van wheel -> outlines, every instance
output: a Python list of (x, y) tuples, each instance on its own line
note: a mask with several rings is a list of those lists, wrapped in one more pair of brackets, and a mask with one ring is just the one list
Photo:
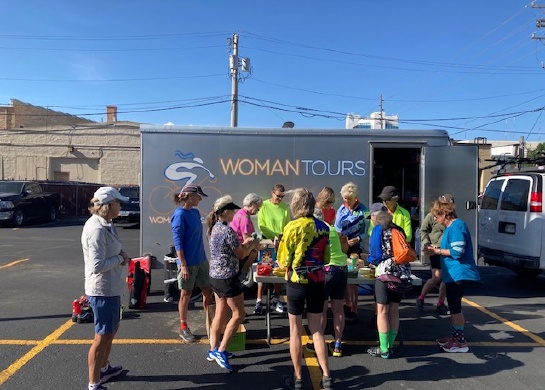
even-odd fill
[(536, 269), (518, 269), (513, 271), (519, 276), (523, 278), (534, 278), (538, 276), (538, 275), (542, 273), (542, 270)]

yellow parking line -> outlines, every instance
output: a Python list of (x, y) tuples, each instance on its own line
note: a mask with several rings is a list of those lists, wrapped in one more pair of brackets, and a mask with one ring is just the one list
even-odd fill
[(27, 261), (30, 259), (28, 258), (24, 259), (22, 259), (14, 261), (10, 263), (0, 266), (0, 269), (6, 268), (17, 264), (23, 262)]
[(52, 344), (56, 340), (67, 330), (74, 324), (70, 318), (66, 323), (62, 325), (42, 340), (28, 352), (0, 373), (0, 386), (4, 383), (15, 373), (34, 357), (48, 346)]
[[(186, 344), (182, 340), (172, 339), (124, 339), (121, 338), (112, 340), (114, 344), (123, 345), (133, 345), (138, 344), (142, 345), (149, 344), (160, 344), (164, 345), (179, 344)], [(495, 347), (540, 347), (545, 345), (535, 342), (487, 341), (480, 342), (478, 341), (471, 341), (470, 346)], [(90, 345), (93, 339), (58, 339), (50, 342), (51, 345)], [(42, 341), (38, 340), (0, 340), (0, 345), (15, 345), (19, 346), (32, 345), (37, 345)], [(406, 339), (403, 343), (408, 346), (435, 346), (438, 344), (434, 341), (413, 340), (407, 341)], [(343, 341), (343, 345), (352, 346), (372, 346), (377, 344), (377, 341)], [(246, 341), (246, 345), (267, 345), (266, 339), (251, 339)], [(280, 338), (278, 339), (271, 339), (270, 345), (289, 345), (289, 339)], [(191, 344), (209, 344), (209, 339), (201, 339)], [(306, 336), (302, 343), (303, 347), (308, 342), (312, 341), (310, 337)], [(332, 340), (326, 340), (327, 343)], [(313, 366), (314, 362), (309, 364)]]
[(542, 338), (536, 335), (524, 328), (492, 312), (476, 303), (465, 298), (462, 298), (463, 302), (473, 307), (490, 316), (506, 325), (530, 338), (540, 345), (545, 347), (545, 339)]

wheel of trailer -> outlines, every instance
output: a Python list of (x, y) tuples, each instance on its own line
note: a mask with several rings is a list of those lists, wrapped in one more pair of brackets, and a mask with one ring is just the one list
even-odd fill
[(50, 206), (50, 207), (47, 214), (47, 219), (49, 222), (53, 222), (56, 220), (57, 216), (57, 208), (54, 206)]
[(18, 208), (17, 207), (14, 211), (12, 219), (12, 222), (13, 226), (18, 227), (22, 226), (24, 221), (24, 214), (22, 209)]

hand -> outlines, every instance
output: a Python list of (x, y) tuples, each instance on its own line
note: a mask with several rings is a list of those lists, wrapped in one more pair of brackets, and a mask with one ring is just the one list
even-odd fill
[(183, 281), (189, 279), (190, 275), (190, 273), (189, 269), (187, 265), (182, 265), (180, 269), (179, 274)]
[(126, 253), (125, 251), (121, 250), (119, 254), (120, 255), (123, 257), (123, 262), (120, 264), (123, 266), (128, 264), (130, 260), (130, 259)]
[(428, 245), (424, 250), (427, 255), (434, 255), (438, 254), (436, 252), (437, 247), (432, 245)]

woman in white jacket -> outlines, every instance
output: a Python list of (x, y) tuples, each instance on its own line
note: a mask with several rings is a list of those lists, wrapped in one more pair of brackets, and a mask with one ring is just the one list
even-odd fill
[(89, 209), (91, 216), (86, 222), (82, 232), (81, 240), (85, 264), (85, 291), (94, 315), (94, 339), (88, 354), (89, 383), (88, 390), (101, 390), (106, 389), (102, 384), (122, 372), (122, 366), (111, 366), (108, 360), (113, 340), (119, 326), (121, 302), (120, 298), (124, 289), (124, 282), (129, 258), (123, 250), (112, 221), (119, 215), (122, 202), (127, 202), (129, 198), (122, 196), (114, 187), (101, 187), (95, 193), (90, 202)]

